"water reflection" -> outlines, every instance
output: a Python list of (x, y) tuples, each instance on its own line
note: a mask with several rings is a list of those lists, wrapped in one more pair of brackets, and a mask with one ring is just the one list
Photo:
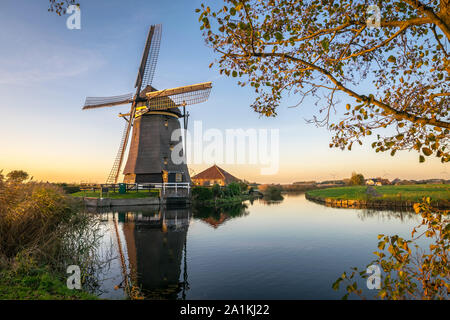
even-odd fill
[(282, 202), (267, 201), (262, 199), (219, 208), (198, 207), (188, 208), (166, 207), (127, 207), (97, 214), (104, 220), (106, 243), (113, 242), (116, 259), (111, 268), (110, 280), (103, 283), (104, 298), (124, 299), (124, 291), (111, 289), (123, 282), (122, 270), (117, 245), (116, 224), (125, 257), (127, 273), (134, 284), (138, 284), (147, 299), (340, 299), (344, 293), (332, 291), (331, 285), (344, 271), (353, 266), (364, 266), (373, 259), (379, 233), (408, 236), (418, 220), (413, 212), (383, 211), (364, 209), (341, 209), (323, 206), (306, 200), (303, 194), (297, 195), (288, 194)]
[[(140, 287), (145, 297), (152, 299), (176, 299), (180, 292), (183, 297), (188, 288), (187, 281), (186, 254), (186, 240), (191, 214), (190, 210), (186, 208), (160, 208), (150, 212), (133, 212), (119, 213), (119, 221), (123, 222), (123, 231), (127, 248), (131, 280)], [(180, 278), (182, 268), (184, 272), (182, 277)]]
[(247, 203), (239, 203), (239, 204), (224, 206), (219, 208), (211, 207), (193, 207), (193, 216), (197, 219), (201, 220), (214, 228), (217, 228), (222, 225), (227, 221), (236, 218), (245, 216), (249, 214), (248, 207)]
[(358, 213), (358, 217), (363, 221), (369, 219), (376, 218), (381, 221), (398, 220), (402, 222), (412, 220), (416, 221), (417, 217), (415, 212), (411, 210), (397, 210), (381, 211), (373, 209), (363, 209)]
[(260, 200), (259, 198), (259, 202), (269, 206), (273, 206), (274, 204), (274, 206), (282, 204), (283, 200), (274, 200), (265, 198), (261, 198)]

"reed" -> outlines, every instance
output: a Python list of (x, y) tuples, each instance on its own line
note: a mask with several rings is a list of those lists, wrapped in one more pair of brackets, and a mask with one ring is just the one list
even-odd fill
[(11, 179), (5, 179), (0, 171), (0, 271), (7, 271), (19, 275), (25, 275), (31, 270), (38, 268), (43, 268), (62, 280), (68, 275), (65, 274), (67, 266), (73, 264), (81, 267), (83, 286), (92, 289), (96, 287), (94, 274), (101, 264), (96, 251), (100, 238), (98, 218), (83, 212), (80, 200), (66, 194), (62, 188), (53, 184), (28, 181), (23, 182)]

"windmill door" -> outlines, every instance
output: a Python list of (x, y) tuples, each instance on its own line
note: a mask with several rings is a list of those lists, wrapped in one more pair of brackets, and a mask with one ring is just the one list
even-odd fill
[(177, 183), (182, 182), (182, 173), (178, 172), (169, 172), (168, 177), (168, 182), (171, 183)]

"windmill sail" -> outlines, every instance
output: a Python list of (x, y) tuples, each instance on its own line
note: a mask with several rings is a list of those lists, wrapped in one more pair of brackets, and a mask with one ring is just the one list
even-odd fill
[[(149, 31), (140, 66), (135, 86), (136, 88), (136, 97), (139, 97), (140, 91), (152, 82), (159, 52), (161, 33), (161, 25), (152, 25), (149, 29)], [(134, 121), (137, 102), (135, 98), (130, 111), (130, 118), (126, 126), (126, 128), (123, 134), (122, 141), (112, 169), (108, 178), (109, 181), (117, 182), (122, 164), (125, 151), (127, 146), (130, 133)]]
[(127, 104), (133, 102), (133, 95), (134, 94), (130, 93), (129, 94), (119, 95), (120, 96), (102, 97), (87, 97), (85, 101), (85, 103), (82, 109), (84, 110), (105, 107), (109, 107), (118, 105)]
[(124, 129), (119, 147), (114, 163), (109, 175), (108, 176), (106, 183), (109, 184), (117, 183), (118, 174), (121, 166), (124, 149), (126, 145), (124, 141), (128, 139), (129, 123), (125, 123)]
[(147, 109), (146, 111), (157, 110), (165, 110), (173, 108), (196, 104), (204, 102), (208, 99), (212, 86), (212, 82), (207, 82), (198, 84), (186, 86), (163, 90), (157, 91), (153, 91), (146, 94), (148, 99), (149, 99)]
[(158, 25), (153, 25), (150, 27), (141, 63), (136, 81), (135, 86), (141, 90), (152, 83), (159, 53), (161, 37), (162, 27), (159, 23)]
[[(135, 85), (136, 93), (110, 97), (87, 97), (82, 110), (113, 106), (131, 103), (130, 111), (125, 114), (118, 114), (127, 121), (113, 166), (107, 179), (107, 183), (117, 183), (129, 140), (132, 135), (127, 161), (124, 170), (124, 182), (132, 183), (191, 182), (186, 162), (176, 163), (169, 157), (173, 149), (171, 138), (171, 133), (180, 128), (179, 118), (184, 117), (184, 128), (187, 128), (187, 117), (186, 106), (203, 102), (208, 99), (212, 86), (211, 82), (202, 83), (193, 85), (162, 90), (156, 90), (152, 85), (153, 78), (159, 53), (161, 37), (161, 25), (152, 25), (149, 29)], [(183, 107), (183, 113), (180, 112), (179, 107)], [(158, 110), (168, 110), (163, 112), (154, 112)]]

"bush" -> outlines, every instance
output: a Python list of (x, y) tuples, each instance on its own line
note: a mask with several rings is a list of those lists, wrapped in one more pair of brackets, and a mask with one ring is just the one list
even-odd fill
[(27, 261), (33, 261), (34, 266), (44, 266), (55, 275), (64, 275), (67, 265), (74, 264), (79, 265), (84, 279), (89, 279), (89, 272), (97, 262), (95, 252), (99, 240), (97, 219), (85, 213), (80, 213), (81, 205), (79, 201), (68, 195), (59, 187), (53, 184), (32, 182), (22, 183), (17, 180), (5, 180), (0, 174), (0, 271), (12, 270), (17, 263), (25, 257)]
[(10, 258), (15, 257), (22, 249), (30, 249), (36, 247), (43, 249), (52, 242), (50, 239), (60, 227), (62, 223), (67, 222), (71, 217), (77, 204), (73, 199), (68, 196), (58, 187), (50, 184), (29, 182), (25, 184), (14, 181), (9, 181), (0, 183), (0, 254)]
[(240, 187), (241, 192), (245, 192), (249, 189), (249, 185), (246, 183), (242, 181), (239, 181), (238, 183)]
[(213, 197), (213, 193), (211, 189), (206, 187), (196, 187), (192, 188), (192, 196), (193, 200), (203, 201), (212, 199)]
[(364, 185), (365, 183), (365, 179), (363, 175), (355, 172), (353, 172), (349, 182), (350, 185)]
[(217, 198), (222, 196), (222, 192), (221, 188), (218, 184), (214, 184), (211, 190), (212, 190), (213, 197), (216, 198)]
[(240, 184), (236, 182), (233, 182), (226, 186), (227, 192), (228, 193), (230, 197), (238, 196), (241, 195), (241, 188)]
[(266, 188), (264, 192), (264, 198), (266, 198), (266, 200), (273, 200), (277, 201), (282, 200), (284, 199), (281, 193), (282, 192), (282, 188), (279, 186), (271, 185)]

